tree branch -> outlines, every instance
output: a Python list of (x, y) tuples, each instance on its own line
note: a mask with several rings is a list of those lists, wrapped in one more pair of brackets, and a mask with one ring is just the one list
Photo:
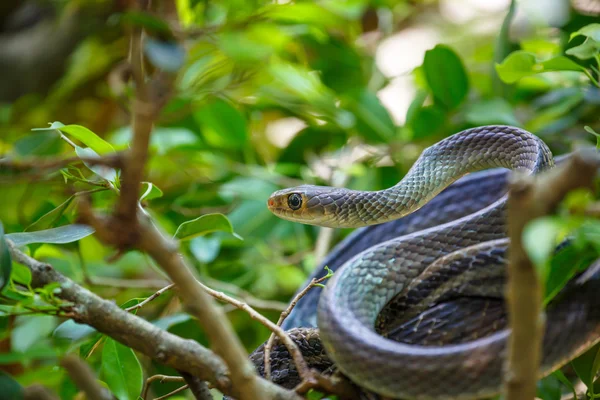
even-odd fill
[(542, 304), (544, 290), (532, 263), (524, 249), (522, 241), (523, 230), (531, 220), (551, 213), (569, 191), (582, 187), (593, 188), (593, 183), (599, 163), (595, 150), (587, 149), (575, 153), (563, 164), (538, 176), (513, 176), (509, 184), (508, 213), (508, 231), (510, 239), (508, 278), (506, 293), (509, 323), (512, 330), (509, 339), (509, 351), (505, 376), (506, 396), (507, 400), (530, 400), (535, 397), (541, 351), (544, 323)]
[[(208, 382), (223, 393), (239, 398), (242, 388), (233, 385), (226, 367), (221, 358), (195, 341), (183, 339), (159, 328), (145, 320), (123, 310), (112, 302), (103, 299), (72, 281), (53, 269), (51, 265), (36, 260), (20, 251), (11, 241), (7, 240), (12, 259), (28, 267), (32, 273), (32, 287), (38, 288), (55, 282), (60, 284), (60, 291), (56, 296), (73, 304), (70, 310), (77, 322), (89, 325), (125, 345), (163, 364), (188, 373)], [(288, 400), (299, 400), (296, 394), (257, 377), (256, 382), (265, 394), (265, 399)]]
[(185, 372), (180, 372), (182, 377), (184, 378), (187, 385), (193, 394), (196, 400), (212, 400), (213, 397), (206, 383), (200, 379), (189, 374)]
[(90, 400), (112, 400), (113, 396), (108, 390), (99, 384), (93, 372), (87, 363), (83, 362), (80, 358), (74, 355), (66, 355), (61, 361), (61, 366), (66, 369), (70, 377), (78, 388), (84, 392), (87, 399)]

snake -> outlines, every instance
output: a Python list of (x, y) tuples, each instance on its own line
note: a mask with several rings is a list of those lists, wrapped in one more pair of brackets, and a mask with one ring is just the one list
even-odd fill
[[(494, 125), (468, 129), (448, 137), (424, 150), (407, 174), (393, 187), (377, 191), (360, 191), (343, 188), (307, 185), (277, 191), (268, 198), (267, 206), (276, 216), (291, 221), (332, 228), (360, 228), (329, 256), (339, 258), (348, 247), (353, 249), (319, 295), (316, 317), (317, 330), (310, 327), (308, 345), (315, 345), (318, 336), (318, 357), (327, 357), (344, 375), (361, 388), (388, 398), (443, 399), (469, 399), (493, 396), (502, 391), (504, 362), (510, 330), (504, 323), (496, 324), (489, 318), (504, 319), (502, 300), (508, 242), (506, 235), (506, 194), (500, 194), (506, 180), (506, 169), (533, 176), (554, 167), (554, 159), (547, 145), (536, 136), (520, 128)], [(600, 297), (595, 294), (600, 288), (600, 272), (592, 268), (569, 284), (547, 307), (540, 376), (545, 376), (584, 352), (600, 340)], [(488, 183), (497, 197), (484, 195), (484, 187), (475, 198), (465, 189), (473, 189)], [(370, 237), (379, 236), (385, 240), (371, 246), (357, 244), (365, 234)], [(491, 305), (489, 317), (472, 317), (472, 309)], [(316, 321), (297, 314), (292, 320), (310, 326)], [(417, 215), (411, 223), (396, 223)], [(427, 320), (430, 326), (419, 326)], [(422, 213), (429, 207), (431, 214)]]

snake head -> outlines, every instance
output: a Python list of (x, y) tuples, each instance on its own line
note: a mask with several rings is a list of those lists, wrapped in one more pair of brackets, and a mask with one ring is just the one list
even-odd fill
[(269, 198), (267, 202), (268, 209), (274, 214), (279, 217), (287, 220), (306, 224), (331, 227), (340, 227), (339, 216), (344, 202), (351, 190), (339, 188), (309, 185), (302, 185), (296, 187), (280, 190), (273, 193)]

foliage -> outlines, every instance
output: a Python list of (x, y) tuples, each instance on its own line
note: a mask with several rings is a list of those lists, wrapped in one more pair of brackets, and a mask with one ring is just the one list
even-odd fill
[[(277, 219), (266, 209), (266, 199), (273, 191), (302, 183), (333, 184), (346, 180), (353, 189), (375, 190), (391, 186), (401, 179), (424, 148), (461, 129), (488, 124), (508, 124), (523, 127), (540, 136), (556, 154), (567, 153), (579, 145), (592, 143), (599, 126), (600, 25), (575, 10), (562, 26), (530, 25), (527, 34), (512, 34), (506, 27), (496, 39), (502, 16), (477, 16), (494, 28), (478, 33), (474, 25), (451, 20), (434, 2), (384, 1), (364, 0), (275, 3), (263, 1), (206, 2), (177, 0), (178, 23), (173, 24), (157, 12), (113, 10), (101, 30), (88, 33), (67, 61), (67, 69), (47, 93), (25, 93), (14, 102), (0, 104), (0, 149), (4, 159), (25, 164), (33, 157), (50, 160), (74, 157), (85, 159), (57, 169), (1, 169), (0, 240), (0, 343), (6, 351), (0, 357), (0, 388), (17, 392), (33, 382), (42, 383), (67, 400), (78, 391), (62, 369), (53, 367), (65, 352), (79, 353), (119, 399), (137, 398), (143, 379), (154, 374), (177, 374), (88, 327), (64, 318), (64, 302), (56, 297), (57, 285), (32, 289), (30, 270), (7, 256), (5, 237), (97, 294), (127, 308), (150, 296), (157, 288), (147, 283), (164, 277), (148, 257), (132, 250), (118, 259), (92, 235), (91, 228), (77, 224), (77, 205), (88, 197), (99, 210), (112, 210), (120, 190), (120, 170), (92, 164), (93, 159), (127, 149), (131, 141), (130, 113), (131, 87), (118, 79), (128, 52), (127, 31), (143, 27), (150, 36), (143, 49), (151, 72), (162, 70), (176, 75), (176, 88), (152, 133), (146, 179), (139, 197), (143, 209), (161, 229), (179, 240), (182, 252), (213, 288), (229, 292), (232, 284), (259, 298), (287, 302), (315, 266), (315, 244), (319, 229)], [(584, 210), (596, 201), (591, 193), (577, 193), (567, 200), (557, 215), (533, 222), (525, 236), (526, 244), (545, 284), (548, 302), (574, 274), (600, 255), (600, 222), (585, 217)], [(400, 39), (407, 28), (436, 31), (439, 43), (420, 53), (420, 60), (399, 76), (384, 69), (378, 58), (391, 56), (383, 45)], [(169, 292), (138, 310), (140, 316), (175, 334), (207, 344), (206, 337)], [(242, 311), (227, 314), (247, 349), (252, 350), (266, 339), (269, 333)], [(597, 351), (585, 354), (574, 363), (575, 370), (594, 396)], [(570, 377), (554, 375), (540, 382), (540, 397), (553, 400), (571, 389)], [(399, 112), (394, 107), (403, 93), (395, 91), (391, 102), (383, 95), (400, 82), (414, 89), (409, 105)], [(157, 397), (172, 391), (177, 385), (153, 382), (151, 390)], [(574, 246), (554, 254), (555, 245), (566, 238), (574, 238)], [(74, 1), (54, 6), (65, 15), (78, 5)], [(515, 25), (509, 12), (502, 26)], [(266, 316), (276, 321), (279, 312), (265, 311)], [(349, 232), (336, 232), (336, 242)]]

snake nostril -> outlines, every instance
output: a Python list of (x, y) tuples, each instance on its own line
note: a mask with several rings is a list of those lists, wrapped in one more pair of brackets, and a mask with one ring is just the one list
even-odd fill
[(269, 207), (273, 207), (275, 204), (274, 200), (273, 199), (269, 199), (268, 201), (268, 205)]

